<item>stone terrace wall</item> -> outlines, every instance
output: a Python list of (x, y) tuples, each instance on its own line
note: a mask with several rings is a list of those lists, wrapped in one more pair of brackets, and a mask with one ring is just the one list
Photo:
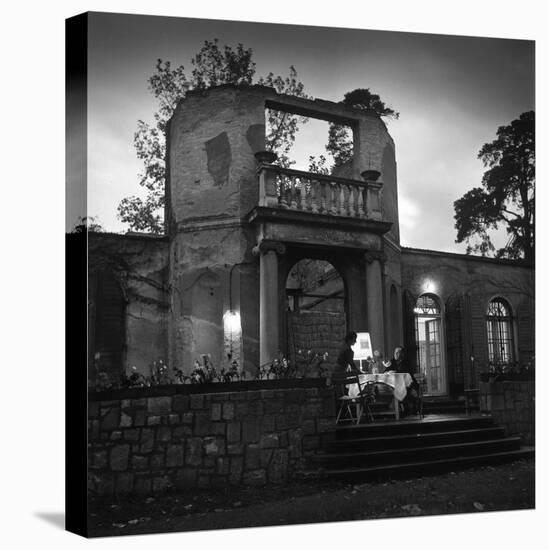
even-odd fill
[(480, 382), (480, 411), (491, 413), (496, 422), (504, 426), (507, 435), (512, 436), (520, 435), (525, 444), (533, 445), (535, 441), (535, 385), (533, 380), (507, 381)]
[[(143, 393), (125, 389), (123, 398), (113, 399), (114, 393), (105, 400), (97, 400), (100, 396), (90, 394), (88, 448), (88, 488), (91, 494), (101, 495), (120, 494), (150, 494), (172, 489), (225, 487), (231, 485), (263, 485), (269, 483), (285, 483), (292, 480), (306, 465), (307, 458), (333, 437), (335, 426), (335, 408), (333, 390), (322, 386), (323, 381), (318, 380), (315, 387), (238, 391), (227, 393), (196, 393), (188, 395), (173, 392), (175, 388), (185, 390), (188, 386), (171, 386), (172, 395), (158, 395), (159, 388), (154, 388), (156, 395), (143, 398)], [(133, 391), (134, 397), (127, 398)]]

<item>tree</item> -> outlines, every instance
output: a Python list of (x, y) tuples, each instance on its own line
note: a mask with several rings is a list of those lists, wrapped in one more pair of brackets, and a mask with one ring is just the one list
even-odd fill
[[(398, 119), (400, 114), (385, 104), (381, 99), (379, 95), (371, 92), (369, 88), (359, 88), (344, 94), (344, 99), (340, 103), (353, 108), (368, 111), (373, 111), (381, 117), (389, 119)], [(352, 134), (349, 128), (345, 126), (331, 123), (329, 129), (329, 137), (326, 149), (333, 157), (336, 166), (340, 166), (352, 158), (353, 150), (353, 143)]]
[[(159, 103), (158, 111), (154, 113), (154, 121), (152, 125), (140, 120), (134, 136), (134, 143), (138, 158), (143, 161), (144, 169), (140, 175), (139, 184), (147, 190), (145, 199), (135, 196), (123, 198), (118, 207), (118, 216), (121, 221), (129, 224), (131, 229), (156, 233), (163, 233), (163, 216), (165, 180), (165, 135), (166, 125), (178, 102), (192, 89), (203, 89), (221, 84), (252, 85), (256, 70), (256, 66), (252, 59), (252, 50), (240, 44), (234, 49), (228, 45), (220, 48), (217, 38), (212, 41), (206, 41), (201, 49), (191, 61), (192, 71), (188, 79), (183, 64), (173, 69), (170, 62), (158, 59), (155, 72), (148, 80), (148, 87)], [(299, 123), (308, 120), (303, 117), (268, 110), (266, 147), (279, 155), (279, 164), (289, 166), (291, 162), (288, 157), (289, 150), (294, 142)], [(303, 84), (297, 80), (297, 72), (292, 65), (288, 78), (276, 76), (272, 73), (259, 79), (258, 84), (276, 87), (278, 92), (304, 97)]]
[[(479, 152), (478, 157), (488, 169), (483, 175), (482, 186), (474, 188), (454, 202), (456, 237), (456, 243), (467, 242), (467, 253), (476, 252), (484, 256), (494, 252), (496, 257), (513, 259), (522, 258), (528, 261), (534, 261), (535, 142), (535, 114), (533, 110), (522, 114), (508, 125), (499, 127), (494, 141), (484, 144)], [(504, 226), (509, 237), (505, 246), (496, 251), (489, 234), (493, 230), (497, 230), (500, 226)]]

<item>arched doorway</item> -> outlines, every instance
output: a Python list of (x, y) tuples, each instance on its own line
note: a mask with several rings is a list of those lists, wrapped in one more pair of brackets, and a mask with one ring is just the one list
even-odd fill
[(446, 372), (442, 340), (442, 313), (439, 300), (435, 295), (425, 294), (419, 297), (414, 308), (417, 350), (417, 361), (420, 372), (426, 376), (427, 384), (427, 393), (431, 395), (441, 395), (446, 393)]
[(333, 265), (328, 261), (315, 259), (300, 259), (290, 270), (286, 280), (287, 332), (287, 355), (294, 363), (299, 354), (316, 353), (320, 355), (328, 353), (328, 363), (333, 367), (346, 332), (346, 304), (345, 287), (342, 277)]

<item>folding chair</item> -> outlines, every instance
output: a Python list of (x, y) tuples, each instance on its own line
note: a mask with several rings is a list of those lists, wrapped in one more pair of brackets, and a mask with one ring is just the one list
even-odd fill
[[(369, 382), (360, 384), (359, 379), (357, 374), (350, 374), (343, 377), (338, 377), (332, 381), (336, 391), (336, 397), (338, 404), (338, 411), (336, 419), (336, 424), (347, 417), (352, 422), (359, 423), (362, 416), (366, 411), (368, 421), (373, 421), (373, 416), (369, 405), (375, 402), (375, 383)], [(353, 413), (353, 406), (356, 412), (356, 419)]]

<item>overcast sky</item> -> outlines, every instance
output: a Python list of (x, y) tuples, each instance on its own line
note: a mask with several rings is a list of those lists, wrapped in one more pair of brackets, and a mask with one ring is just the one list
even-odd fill
[[(483, 143), (493, 140), (498, 126), (509, 123), (523, 112), (534, 108), (534, 42), (360, 30), (354, 30), (147, 16), (92, 14), (90, 18), (89, 44), (88, 149), (88, 214), (96, 216), (108, 231), (122, 231), (126, 228), (116, 218), (117, 205), (124, 196), (142, 193), (137, 181), (141, 166), (133, 147), (133, 136), (138, 118), (150, 122), (156, 107), (155, 100), (147, 89), (147, 78), (153, 72), (157, 57), (192, 71), (190, 60), (206, 40), (218, 38), (221, 44), (235, 45), (240, 42), (252, 48), (258, 77), (271, 71), (285, 76), (293, 63), (308, 95), (334, 101), (341, 100), (344, 93), (358, 87), (368, 87), (401, 114), (399, 120), (388, 122), (389, 130), (395, 142), (398, 174), (401, 243), (406, 246), (464, 253), (466, 246), (455, 244), (453, 202), (474, 186), (479, 186), (484, 168), (476, 156)], [(325, 136), (318, 133), (313, 123), (303, 128), (297, 144), (296, 156), (304, 158), (309, 152), (324, 153)]]

